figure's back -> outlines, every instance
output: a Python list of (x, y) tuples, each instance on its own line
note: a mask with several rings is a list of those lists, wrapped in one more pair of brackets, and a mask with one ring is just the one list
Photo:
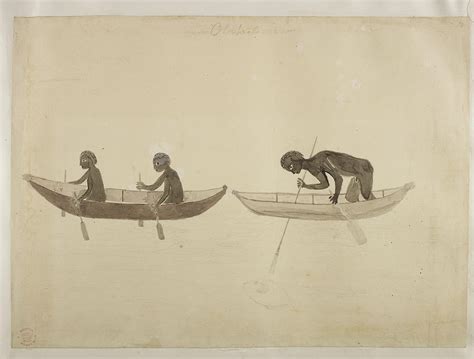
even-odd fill
[(92, 167), (89, 174), (88, 181), (87, 181), (89, 188), (92, 184), (92, 191), (91, 193), (87, 199), (90, 200), (102, 202), (106, 201), (106, 197), (105, 190), (102, 178), (100, 171), (97, 167)]
[(365, 172), (373, 172), (373, 168), (369, 161), (365, 159), (356, 157), (345, 153), (333, 151), (326, 150), (318, 153), (310, 159), (317, 163), (321, 164), (327, 161), (338, 170), (339, 170), (342, 175), (350, 176)]
[(176, 171), (170, 168), (168, 171), (167, 176), (166, 178), (169, 184), (170, 188), (170, 192), (169, 196), (166, 201), (168, 203), (181, 203), (183, 200), (184, 196), (182, 184), (178, 174)]

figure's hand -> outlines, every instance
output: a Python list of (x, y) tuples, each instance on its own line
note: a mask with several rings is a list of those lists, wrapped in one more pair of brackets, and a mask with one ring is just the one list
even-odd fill
[(297, 181), (297, 187), (300, 188), (306, 188), (306, 185), (304, 181), (300, 178), (298, 178)]
[(337, 204), (338, 202), (338, 196), (334, 195), (331, 195), (329, 198), (331, 203), (333, 204)]
[(142, 190), (146, 188), (146, 186), (143, 182), (139, 181), (138, 181), (136, 185), (136, 187), (138, 190)]

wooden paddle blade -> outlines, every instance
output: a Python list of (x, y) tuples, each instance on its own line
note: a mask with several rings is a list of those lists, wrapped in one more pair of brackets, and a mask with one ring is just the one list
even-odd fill
[(165, 238), (164, 231), (162, 225), (157, 221), (156, 227), (157, 231), (158, 237), (160, 240), (164, 240)]
[(355, 222), (351, 220), (347, 220), (347, 226), (352, 235), (358, 244), (361, 245), (365, 244), (367, 241), (367, 239), (364, 232), (360, 226)]
[(63, 209), (61, 212), (61, 216), (64, 217), (66, 216), (66, 213)]
[(81, 224), (81, 229), (84, 240), (88, 240), (90, 239), (88, 234), (85, 222), (82, 221)]
[(144, 225), (144, 224), (143, 220), (138, 220), (138, 223), (139, 227), (143, 227)]

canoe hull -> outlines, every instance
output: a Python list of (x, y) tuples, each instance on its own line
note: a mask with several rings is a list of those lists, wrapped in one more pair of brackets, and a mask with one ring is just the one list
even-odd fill
[(295, 219), (325, 221), (332, 220), (340, 220), (369, 218), (379, 216), (387, 213), (390, 211), (403, 200), (407, 192), (415, 186), (411, 183), (401, 187), (389, 195), (371, 200), (352, 203), (341, 203), (336, 205), (328, 204), (318, 204), (308, 203), (280, 202), (265, 200), (260, 200), (255, 193), (249, 193), (233, 192), (246, 208), (255, 214), (269, 216)]
[[(33, 180), (28, 181), (32, 187), (43, 197), (53, 205), (70, 214), (87, 218), (133, 220), (156, 220), (156, 215), (149, 204), (145, 203), (103, 202), (98, 202), (85, 200), (81, 202), (80, 210), (74, 206), (72, 197), (54, 190), (48, 186), (43, 186), (41, 182)], [(165, 204), (160, 206), (158, 210), (159, 220), (175, 220), (193, 217), (202, 214), (217, 203), (226, 194), (226, 187), (224, 186), (209, 197), (190, 202), (185, 202), (178, 204)]]

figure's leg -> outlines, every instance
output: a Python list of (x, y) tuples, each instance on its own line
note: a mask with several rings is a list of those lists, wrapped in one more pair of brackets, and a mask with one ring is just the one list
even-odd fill
[[(83, 189), (79, 191), (77, 195), (78, 199), (79, 198), (88, 190), (85, 189)], [(84, 198), (87, 199), (89, 198)]]
[(183, 202), (183, 198), (181, 196), (174, 194), (170, 194), (166, 200), (165, 203), (170, 204), (178, 204), (182, 202)]
[(176, 196), (169, 195), (171, 196), (168, 196), (166, 200), (163, 202), (166, 204), (177, 204), (178, 202), (175, 197)]
[(345, 197), (348, 202), (353, 203), (359, 201), (360, 189), (360, 188), (359, 182), (356, 177), (352, 177), (348, 186), (347, 191)]
[(366, 200), (373, 199), (376, 197), (372, 194), (373, 176), (373, 170), (372, 166), (369, 166), (368, 171), (363, 172), (358, 176), (357, 177), (359, 181), (362, 195)]

